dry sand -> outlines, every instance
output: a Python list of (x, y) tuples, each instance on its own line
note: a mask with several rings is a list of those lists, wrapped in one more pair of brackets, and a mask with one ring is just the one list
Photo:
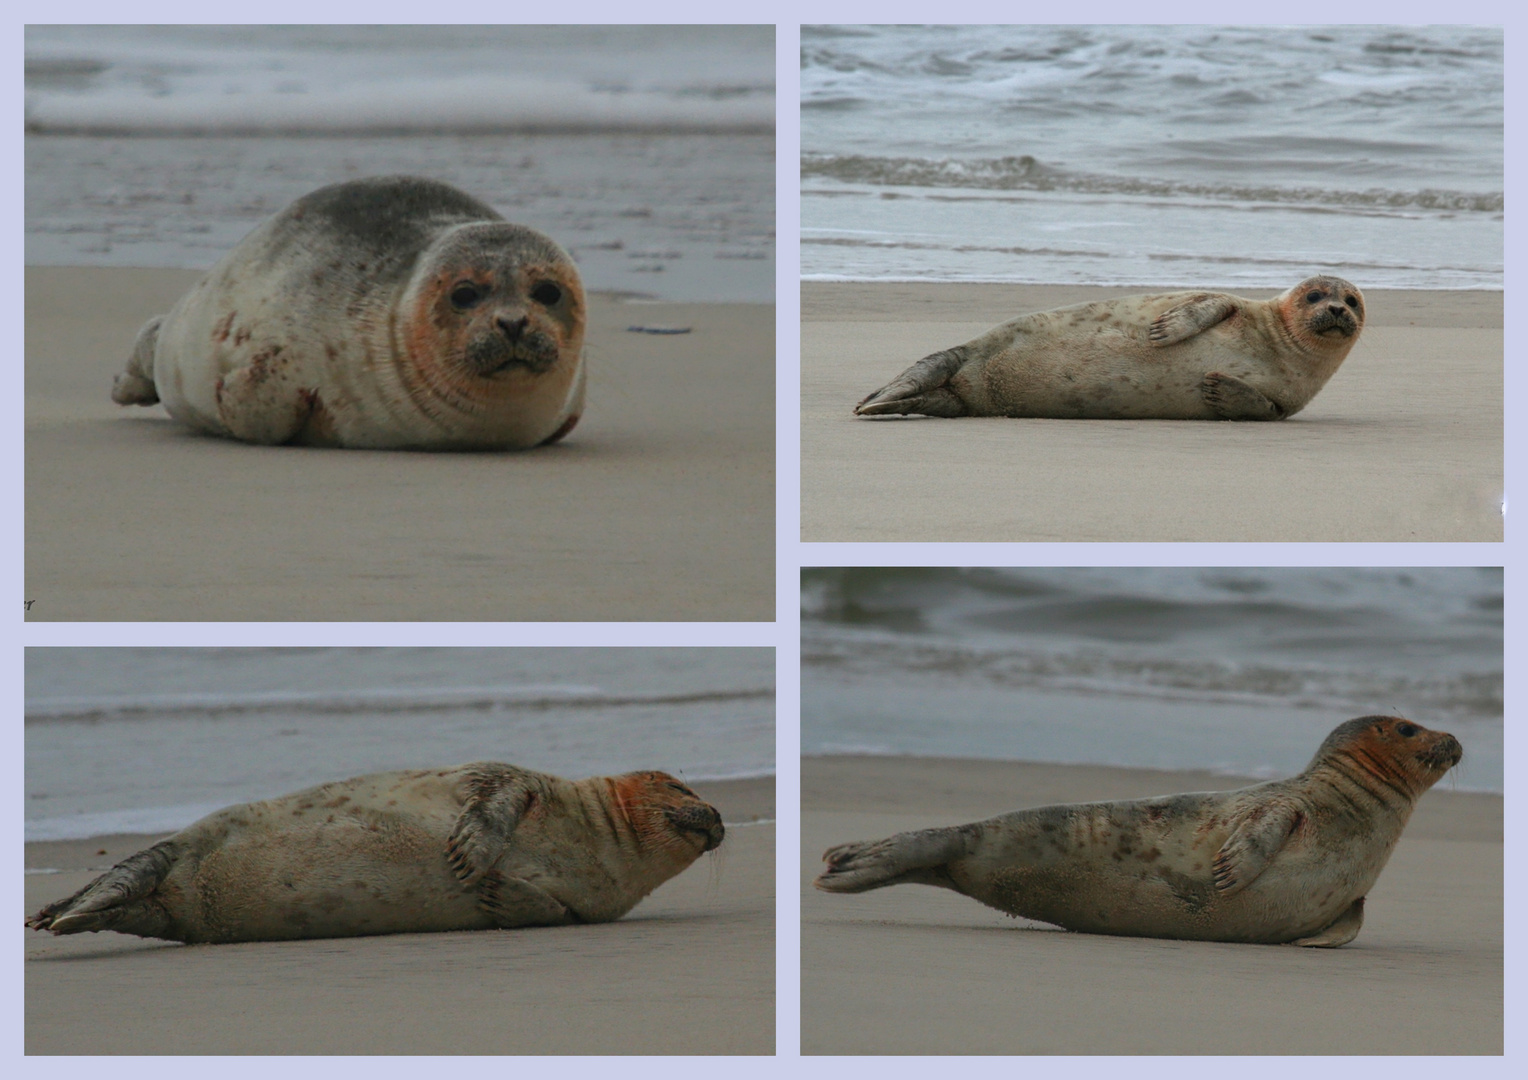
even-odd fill
[(928, 353), (959, 344), (1020, 313), (1153, 290), (1011, 285), (804, 283), (802, 287), (802, 539), (813, 541), (1500, 541), (1503, 482), (1503, 296), (1502, 292), (1369, 291), (1368, 326), (1341, 369), (1303, 412), (1281, 423), (895, 418), (866, 420), (850, 414), (855, 403)]
[[(31, 620), (578, 620), (772, 620), (774, 616), (774, 307), (754, 304), (638, 304), (591, 297), (589, 407), (578, 430), (563, 443), (525, 453), (437, 454), (256, 447), (193, 433), (171, 421), (161, 408), (118, 408), (107, 395), (142, 322), (167, 308), (198, 277), (194, 271), (28, 268), (26, 272), (26, 586)], [(689, 335), (659, 336), (626, 332), (630, 324), (694, 327)]]
[(998, 913), (954, 892), (923, 886), (899, 886), (857, 895), (832, 895), (811, 888), (823, 851), (833, 844), (976, 820), (1023, 806), (1234, 788), (1243, 781), (1202, 773), (960, 760), (834, 757), (804, 759), (802, 769), (802, 1050), (803, 1054), (1499, 1054), (1503, 1053), (1503, 800), (1496, 796), (1435, 789), (1424, 796), (1387, 868), (1368, 898), (1364, 928), (1354, 943), (1337, 950), (1189, 942), (1076, 934)]
[[(107, 932), (56, 938), (25, 930), (25, 1050), (30, 1054), (773, 1054), (774, 1050), (774, 824), (774, 780), (693, 783), (733, 826), (722, 848), (663, 886), (620, 922), (589, 926), (186, 947)], [(161, 837), (115, 836), (86, 841), (26, 844), (27, 866), (69, 870), (25, 877), (28, 913), (81, 887), (102, 869)]]

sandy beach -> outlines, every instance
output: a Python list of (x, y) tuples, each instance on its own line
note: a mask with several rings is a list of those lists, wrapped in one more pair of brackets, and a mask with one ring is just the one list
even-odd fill
[(1296, 417), (1277, 423), (897, 418), (866, 420), (852, 416), (854, 403), (930, 352), (961, 343), (1020, 313), (1157, 290), (1071, 286), (809, 282), (802, 285), (802, 539), (811, 541), (1500, 541), (1503, 480), (1503, 293), (1483, 291), (1367, 291), (1368, 320), (1359, 343), (1329, 384)]
[[(774, 824), (774, 779), (693, 783), (732, 826), (723, 847), (656, 891), (620, 922), (587, 926), (208, 946), (158, 942), (108, 932), (56, 938), (25, 930), (27, 1054), (771, 1054), (774, 1050)], [(26, 866), (66, 872), (26, 875), (27, 912), (79, 889), (105, 867), (160, 838), (148, 835), (26, 845)]]
[(1502, 1054), (1503, 1048), (1503, 800), (1498, 796), (1448, 791), (1446, 781), (1423, 797), (1394, 855), (1367, 900), (1365, 925), (1355, 942), (1334, 951), (1079, 935), (998, 913), (954, 892), (922, 886), (893, 887), (859, 895), (830, 895), (811, 888), (823, 850), (833, 844), (970, 821), (1026, 806), (1236, 788), (1243, 780), (1205, 773), (948, 759), (828, 757), (802, 761), (802, 1053), (807, 1054)]
[[(171, 421), (161, 408), (121, 408), (107, 396), (143, 321), (167, 309), (198, 276), (193, 270), (28, 268), (26, 272), (26, 596), (30, 620), (510, 620), (768, 620), (774, 618), (774, 312), (773, 305), (634, 303), (596, 295), (590, 301), (588, 409), (578, 430), (563, 443), (526, 453), (436, 454), (258, 447), (196, 434)], [(693, 333), (662, 336), (627, 332), (630, 325), (689, 326)]]

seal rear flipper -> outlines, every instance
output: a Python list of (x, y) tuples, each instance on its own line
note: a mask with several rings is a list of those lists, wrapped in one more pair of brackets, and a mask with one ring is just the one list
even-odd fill
[(816, 888), (831, 892), (856, 893), (898, 884), (913, 883), (956, 888), (946, 868), (948, 863), (965, 855), (967, 848), (964, 834), (958, 829), (932, 829), (902, 834), (880, 841), (843, 844), (830, 849), (822, 857), (829, 867), (813, 882)]
[(1244, 381), (1218, 372), (1212, 372), (1204, 376), (1201, 385), (1201, 398), (1222, 420), (1278, 420), (1290, 415), (1284, 408)]
[(1203, 294), (1167, 309), (1155, 318), (1148, 331), (1148, 338), (1153, 346), (1164, 347), (1184, 341), (1224, 321), (1237, 311), (1237, 302), (1233, 297), (1223, 294)]
[(178, 850), (172, 841), (165, 840), (128, 858), (67, 899), (49, 905), (25, 921), (27, 927), (48, 931), (56, 935), (105, 930), (117, 930), (142, 936), (168, 937), (169, 917), (159, 906), (146, 902), (167, 877), (178, 856)]
[(465, 781), (468, 788), (462, 809), (445, 845), (447, 858), (456, 877), (463, 883), (471, 883), (487, 875), (501, 859), (522, 816), (534, 801), (535, 795), (519, 771), (501, 766), (473, 769)]
[(1216, 891), (1222, 897), (1229, 897), (1243, 890), (1260, 875), (1283, 846), (1292, 831), (1304, 822), (1304, 812), (1290, 802), (1265, 802), (1254, 806), (1241, 820), (1215, 856), (1213, 863), (1213, 878)]
[(1364, 898), (1360, 897), (1335, 921), (1317, 934), (1291, 942), (1294, 946), (1334, 948), (1342, 946), (1355, 939), (1361, 928), (1363, 920)]
[(918, 414), (946, 417), (967, 416), (967, 405), (946, 385), (965, 362), (964, 353), (958, 348), (930, 355), (907, 369), (895, 380), (863, 399), (854, 409), (855, 415)]
[(546, 891), (524, 879), (504, 876), (495, 871), (484, 876), (479, 895), (479, 905), (501, 928), (510, 929), (519, 927), (564, 925), (580, 921), (574, 912)]
[(121, 405), (152, 405), (160, 401), (154, 379), (154, 364), (158, 333), (165, 316), (154, 316), (142, 327), (136, 337), (132, 353), (124, 371), (115, 377), (111, 394), (112, 400)]

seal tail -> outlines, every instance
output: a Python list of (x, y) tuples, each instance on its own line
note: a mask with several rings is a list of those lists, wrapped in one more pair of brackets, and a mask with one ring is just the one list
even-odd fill
[(865, 398), (854, 409), (855, 415), (918, 414), (946, 417), (959, 417), (967, 414), (966, 404), (946, 384), (965, 363), (964, 350), (957, 348), (932, 354), (911, 366), (893, 381)]
[(813, 883), (817, 888), (827, 892), (858, 893), (897, 884), (916, 883), (955, 888), (947, 869), (948, 864), (966, 854), (966, 834), (959, 828), (945, 828), (898, 834), (885, 840), (845, 844), (831, 848), (822, 856), (828, 867)]
[(116, 376), (111, 393), (112, 400), (121, 405), (152, 405), (160, 401), (153, 376), (158, 333), (164, 316), (155, 316), (142, 327), (137, 336), (131, 356), (124, 372)]
[(147, 922), (162, 922), (166, 918), (156, 905), (148, 907), (143, 903), (163, 882), (178, 857), (173, 842), (166, 840), (126, 859), (70, 897), (45, 907), (24, 921), (27, 927), (47, 931), (57, 935), (118, 929), (143, 936), (161, 936), (142, 926)]

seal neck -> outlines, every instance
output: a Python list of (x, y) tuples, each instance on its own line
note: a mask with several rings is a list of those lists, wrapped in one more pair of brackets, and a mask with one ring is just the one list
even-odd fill
[(1347, 747), (1314, 764), (1309, 771), (1311, 778), (1325, 782), (1361, 816), (1370, 816), (1376, 807), (1386, 810), (1402, 824), (1408, 819), (1416, 800), (1426, 788), (1392, 762), (1361, 747)]

